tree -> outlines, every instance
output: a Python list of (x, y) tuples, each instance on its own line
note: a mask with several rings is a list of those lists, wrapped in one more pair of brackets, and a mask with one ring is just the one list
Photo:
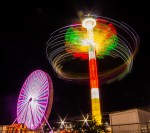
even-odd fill
[(79, 133), (102, 133), (103, 130), (105, 133), (106, 129), (106, 125), (102, 124), (100, 125), (99, 126), (95, 120), (92, 120), (88, 121), (84, 122), (86, 121), (74, 121), (73, 124), (74, 125), (73, 128), (73, 132), (75, 132), (75, 131)]

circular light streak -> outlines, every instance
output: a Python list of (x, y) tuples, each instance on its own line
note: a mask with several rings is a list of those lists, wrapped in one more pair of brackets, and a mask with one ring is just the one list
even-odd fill
[(18, 100), (17, 107), (17, 119), (18, 123), (24, 123), (28, 128), (33, 130), (43, 126), (49, 116), (51, 110), (53, 99), (53, 88), (52, 81), (49, 75), (43, 71), (41, 70), (37, 70), (33, 72), (32, 72), (25, 81), (21, 89)]
[[(94, 46), (96, 53), (98, 68), (98, 74), (101, 84), (105, 83), (109, 83), (114, 81), (119, 80), (126, 76), (127, 73), (131, 72), (133, 64), (133, 59), (137, 52), (139, 44), (139, 37), (132, 27), (123, 22), (119, 22), (113, 19), (101, 16), (96, 16), (95, 19), (91, 18), (85, 19), (82, 24), (78, 23), (79, 24), (74, 24), (63, 27), (55, 31), (51, 34), (50, 38), (47, 43), (46, 51), (48, 60), (59, 77), (68, 80), (75, 80), (79, 81), (89, 79), (89, 73), (87, 65), (88, 59), (89, 44)], [(87, 31), (85, 27), (90, 25), (93, 31), (92, 42), (88, 39), (87, 35)]]

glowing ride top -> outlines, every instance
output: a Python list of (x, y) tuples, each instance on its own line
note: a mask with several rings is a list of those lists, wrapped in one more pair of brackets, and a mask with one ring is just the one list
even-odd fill
[(87, 18), (85, 19), (84, 19), (82, 23), (83, 27), (89, 30), (94, 28), (96, 25), (96, 20), (92, 18)]
[[(89, 44), (90, 45), (94, 46), (96, 56), (98, 63), (103, 64), (104, 68), (98, 68), (99, 72), (98, 73), (98, 77), (102, 77), (100, 78), (101, 84), (113, 82), (113, 81), (122, 79), (125, 75), (131, 71), (132, 66), (134, 57), (137, 51), (139, 43), (139, 38), (135, 31), (128, 25), (122, 22), (121, 23), (115, 20), (106, 17), (98, 16), (96, 19), (88, 18), (85, 19), (82, 24), (78, 23), (61, 28), (57, 30), (52, 33), (50, 38), (47, 43), (47, 48), (46, 50), (48, 59), (53, 68), (60, 78), (63, 78), (67, 80), (84, 80), (88, 79), (88, 69), (83, 69), (83, 71), (77, 71), (72, 67), (69, 67), (68, 63), (72, 66), (76, 63), (78, 64), (79, 60), (83, 61), (79, 63), (84, 65), (84, 60), (88, 59)], [(86, 27), (90, 32), (93, 27), (93, 34), (88, 38)], [(104, 63), (106, 59), (109, 64)], [(111, 67), (109, 67), (110, 65), (111, 63)], [(93, 39), (86, 39), (91, 38)]]
[[(83, 27), (87, 29), (88, 39), (87, 37), (88, 40), (86, 42), (87, 45), (91, 46), (91, 47), (95, 45), (94, 41), (93, 40), (93, 29), (96, 25), (96, 20), (92, 18), (87, 18), (83, 20), (82, 25)], [(82, 44), (85, 44), (83, 42), (82, 40)]]

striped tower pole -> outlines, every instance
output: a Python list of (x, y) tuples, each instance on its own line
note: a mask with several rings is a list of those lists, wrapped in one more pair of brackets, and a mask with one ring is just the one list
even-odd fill
[(82, 23), (83, 27), (87, 29), (87, 43), (89, 46), (89, 67), (90, 79), (91, 95), (92, 112), (92, 116), (93, 120), (96, 120), (97, 124), (101, 124), (102, 117), (101, 112), (100, 106), (99, 91), (98, 76), (97, 69), (96, 56), (95, 45), (93, 37), (93, 29), (96, 24), (96, 23), (95, 19), (91, 18), (88, 18), (84, 19)]

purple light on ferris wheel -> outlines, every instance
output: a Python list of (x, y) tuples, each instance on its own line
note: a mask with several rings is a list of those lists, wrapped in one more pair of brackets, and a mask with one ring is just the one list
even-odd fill
[(17, 122), (20, 123), (24, 123), (28, 128), (33, 130), (43, 126), (43, 124), (47, 121), (44, 119), (48, 119), (51, 110), (53, 99), (53, 86), (52, 81), (49, 75), (41, 70), (37, 70), (33, 72), (32, 72), (25, 81), (21, 89), (18, 100), (17, 107)]

